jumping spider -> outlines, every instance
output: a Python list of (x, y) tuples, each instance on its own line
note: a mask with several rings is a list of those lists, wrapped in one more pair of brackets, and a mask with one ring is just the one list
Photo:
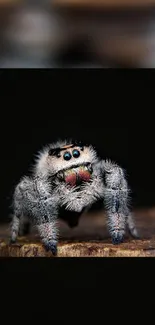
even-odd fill
[(13, 208), (14, 210), (11, 231), (11, 243), (15, 242), (19, 233), (25, 226), (29, 222), (36, 226), (42, 242), (47, 250), (50, 250), (55, 256), (57, 252), (58, 232), (56, 224), (62, 208), (69, 216), (67, 220), (70, 227), (76, 226), (81, 215), (86, 208), (88, 209), (96, 202), (100, 201), (104, 202), (107, 218), (107, 226), (112, 239), (112, 244), (119, 244), (123, 241), (127, 226), (132, 237), (138, 237), (136, 229), (130, 212), (128, 206), (129, 188), (123, 170), (116, 164), (108, 160), (101, 160), (92, 145), (85, 145), (70, 141), (60, 141), (54, 144), (46, 146), (38, 155), (31, 177), (26, 176), (21, 179), (14, 192), (13, 201)]

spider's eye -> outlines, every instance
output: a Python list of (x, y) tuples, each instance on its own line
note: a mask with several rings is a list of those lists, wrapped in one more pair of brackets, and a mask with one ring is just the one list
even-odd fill
[(65, 152), (63, 156), (65, 160), (70, 160), (71, 158), (72, 157), (70, 152)]
[(73, 149), (73, 156), (74, 158), (78, 158), (80, 155), (80, 154), (79, 150), (75, 149), (74, 151)]

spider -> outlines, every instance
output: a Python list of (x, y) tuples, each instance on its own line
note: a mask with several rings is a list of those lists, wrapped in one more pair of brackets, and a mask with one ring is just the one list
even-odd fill
[(23, 176), (16, 186), (13, 195), (13, 216), (11, 228), (11, 243), (15, 243), (19, 234), (26, 229), (26, 225), (33, 224), (37, 229), (42, 243), (47, 251), (51, 251), (53, 255), (57, 255), (58, 234), (57, 219), (65, 213), (65, 219), (70, 227), (78, 226), (79, 218), (86, 209), (89, 210), (94, 203), (101, 201), (104, 205), (106, 213), (108, 230), (113, 244), (119, 244), (123, 242), (127, 227), (129, 232), (133, 237), (138, 238), (138, 234), (134, 224), (132, 215), (128, 206), (129, 196), (129, 190), (124, 170), (115, 163), (110, 160), (104, 160), (100, 159), (95, 149), (92, 145), (87, 145), (80, 142), (63, 140), (46, 146), (39, 152), (32, 171), (32, 176)]

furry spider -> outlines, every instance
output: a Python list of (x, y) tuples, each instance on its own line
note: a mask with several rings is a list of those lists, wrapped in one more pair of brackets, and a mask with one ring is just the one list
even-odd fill
[(67, 140), (65, 141), (58, 141), (57, 143), (46, 146), (38, 155), (31, 177), (26, 176), (21, 179), (15, 189), (13, 197), (13, 217), (11, 229), (11, 243), (15, 242), (18, 235), (25, 231), (27, 225), (32, 224), (36, 226), (41, 240), (47, 251), (50, 250), (55, 256), (57, 253), (58, 231), (57, 226), (57, 219), (65, 212), (67, 217), (65, 219), (71, 228), (78, 225), (79, 218), (84, 211), (89, 208), (96, 202), (101, 200), (104, 204), (107, 217), (107, 226), (114, 245), (123, 242), (127, 226), (130, 233), (133, 237), (138, 237), (137, 231), (134, 224), (128, 205), (129, 192), (128, 185), (123, 170), (116, 164), (108, 160), (102, 160), (98, 157), (95, 149), (90, 145), (85, 145)]

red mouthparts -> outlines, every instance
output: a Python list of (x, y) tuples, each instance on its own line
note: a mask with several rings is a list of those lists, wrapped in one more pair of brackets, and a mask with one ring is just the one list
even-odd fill
[(91, 176), (88, 170), (85, 170), (81, 169), (79, 170), (77, 171), (79, 172), (76, 172), (72, 170), (68, 171), (67, 175), (65, 177), (65, 182), (70, 185), (73, 186), (79, 185), (78, 184), (83, 182), (87, 182), (89, 181)]

